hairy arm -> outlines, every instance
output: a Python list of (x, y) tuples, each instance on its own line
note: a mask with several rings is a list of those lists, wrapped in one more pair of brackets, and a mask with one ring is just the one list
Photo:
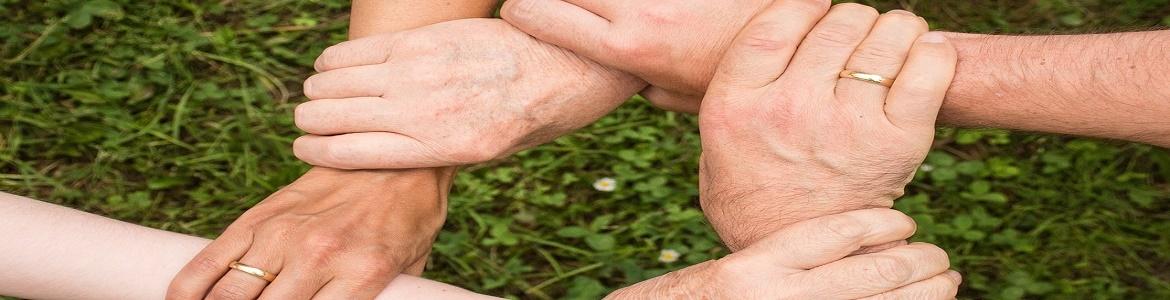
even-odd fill
[(1048, 36), (1006, 36), (963, 34), (950, 34), (961, 55), (958, 71), (939, 118), (943, 123), (965, 127), (990, 127), (1136, 141), (1170, 148), (1170, 87), (1164, 76), (1170, 67), (1170, 30), (1126, 33)]
[[(35, 299), (162, 299), (172, 276), (210, 241), (205, 239), (144, 227), (22, 197), (0, 193), (0, 241), (0, 287), (0, 294)], [(400, 275), (377, 297), (381, 299), (491, 299), (453, 286), (408, 275)]]

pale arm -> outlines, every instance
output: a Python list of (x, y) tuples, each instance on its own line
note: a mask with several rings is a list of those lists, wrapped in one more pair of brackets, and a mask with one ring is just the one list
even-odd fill
[[(35, 299), (163, 299), (170, 280), (184, 264), (198, 253), (209, 241), (204, 239), (130, 224), (26, 198), (0, 193), (0, 251), (0, 294)], [(378, 299), (493, 299), (449, 285), (408, 275), (400, 275), (379, 295)]]

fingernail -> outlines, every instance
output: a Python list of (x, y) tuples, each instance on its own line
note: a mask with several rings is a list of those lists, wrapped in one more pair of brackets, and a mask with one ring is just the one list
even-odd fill
[(892, 10), (887, 12), (889, 14), (896, 14), (912, 16), (917, 16), (913, 13), (905, 10)]
[(944, 43), (948, 40), (944, 35), (938, 32), (929, 32), (920, 36), (919, 41), (923, 43), (940, 44)]

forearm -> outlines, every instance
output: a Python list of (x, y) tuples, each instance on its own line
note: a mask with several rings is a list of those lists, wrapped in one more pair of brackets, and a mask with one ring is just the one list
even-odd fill
[(1056, 36), (1002, 36), (963, 34), (950, 34), (959, 51), (960, 60), (956, 76), (940, 115), (940, 121), (950, 125), (969, 127), (986, 127), (1128, 140), (1170, 147), (1170, 87), (1165, 76), (1170, 67), (1170, 31)]
[[(179, 269), (207, 244), (208, 240), (130, 224), (26, 198), (0, 193), (0, 241), (0, 283), (0, 295), (37, 299), (162, 299), (171, 279)], [(379, 299), (419, 298), (470, 299), (490, 298), (445, 284), (410, 276), (399, 276), (379, 295)]]
[[(664, 299), (706, 299), (700, 293), (706, 290), (702, 283), (714, 280), (720, 280), (711, 274), (712, 261), (707, 261), (638, 283), (618, 290), (609, 295), (604, 299), (621, 300)], [(732, 280), (723, 277), (721, 280)]]

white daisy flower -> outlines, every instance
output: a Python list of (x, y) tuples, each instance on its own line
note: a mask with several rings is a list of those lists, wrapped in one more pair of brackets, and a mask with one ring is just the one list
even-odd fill
[(935, 167), (929, 164), (923, 164), (920, 166), (920, 170), (923, 172), (930, 172), (934, 170), (935, 168)]
[(593, 184), (593, 186), (596, 190), (604, 192), (611, 192), (615, 190), (617, 186), (616, 180), (612, 178), (607, 177), (596, 180)]
[(660, 253), (658, 260), (663, 263), (671, 263), (676, 261), (680, 258), (681, 254), (677, 251), (672, 249), (663, 249)]

